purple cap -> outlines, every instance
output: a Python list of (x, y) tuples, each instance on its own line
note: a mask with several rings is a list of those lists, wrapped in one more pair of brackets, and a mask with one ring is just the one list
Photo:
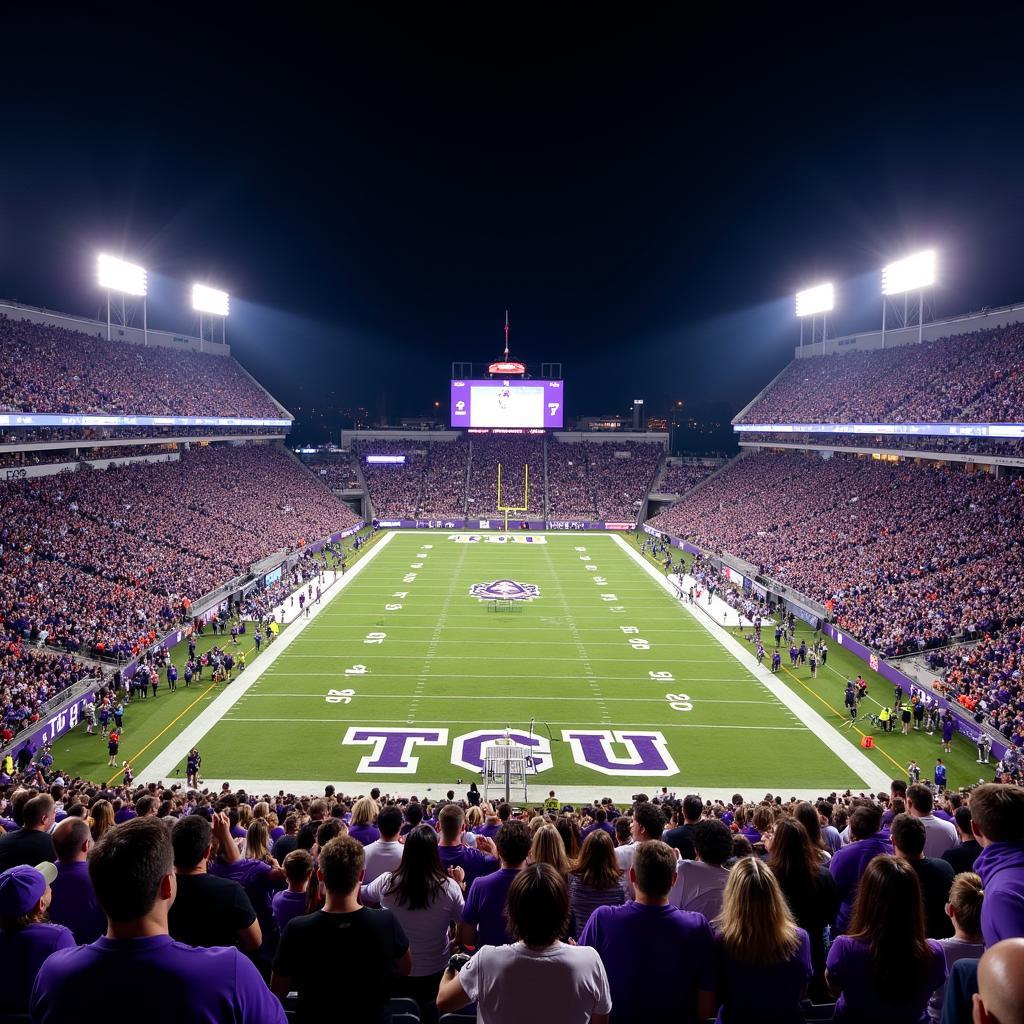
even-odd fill
[(0, 917), (10, 919), (17, 918), (29, 913), (46, 891), (46, 887), (57, 877), (56, 866), (49, 862), (44, 862), (34, 867), (27, 865), (19, 865), (0, 873)]

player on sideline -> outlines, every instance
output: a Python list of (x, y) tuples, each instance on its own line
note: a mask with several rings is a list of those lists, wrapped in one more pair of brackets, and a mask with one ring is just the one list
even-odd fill
[(849, 722), (845, 724), (851, 728), (855, 725), (857, 718), (857, 704), (854, 686), (852, 680), (848, 680), (844, 698), (844, 702), (849, 714)]

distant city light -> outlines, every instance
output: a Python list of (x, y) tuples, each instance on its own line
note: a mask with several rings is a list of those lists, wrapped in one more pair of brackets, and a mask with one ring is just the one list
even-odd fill
[(936, 254), (934, 250), (926, 250), (887, 265), (882, 272), (882, 295), (891, 295), (920, 290), (934, 284), (936, 276)]
[(144, 268), (105, 254), (100, 254), (97, 258), (97, 278), (100, 287), (112, 291), (138, 296), (145, 296), (147, 292), (147, 273)]
[(227, 292), (201, 284), (195, 283), (192, 287), (192, 306), (195, 311), (212, 314), (223, 317), (227, 317), (229, 313), (229, 296)]
[(795, 297), (796, 317), (814, 316), (831, 311), (834, 307), (834, 287), (832, 283), (826, 283), (798, 292)]

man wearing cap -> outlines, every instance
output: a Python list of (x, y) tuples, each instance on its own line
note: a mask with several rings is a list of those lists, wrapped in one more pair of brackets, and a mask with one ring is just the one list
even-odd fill
[(137, 818), (108, 830), (91, 851), (88, 862), (90, 878), (108, 920), (107, 934), (88, 945), (51, 954), (37, 974), (29, 1004), (33, 1024), (108, 1024), (111, 1010), (107, 1001), (85, 999), (82, 994), (92, 990), (97, 978), (117, 978), (118, 997), (125, 1006), (138, 1007), (147, 1024), (217, 1024), (228, 1019), (236, 1024), (287, 1024), (283, 1008), (266, 986), (255, 966), (235, 948), (194, 948), (172, 940), (168, 932), (168, 912), (177, 892), (170, 832), (159, 818)]
[(27, 1014), (33, 982), (44, 961), (55, 951), (75, 947), (75, 941), (71, 932), (63, 926), (46, 922), (46, 912), (51, 900), (50, 885), (58, 873), (53, 863), (43, 862), (36, 866), (18, 865), (0, 873), (0, 961), (4, 966), (4, 985), (3, 1008), (6, 1014)]
[(55, 805), (49, 793), (31, 797), (24, 805), (22, 811), (23, 826), (21, 830), (0, 836), (0, 871), (19, 865), (30, 865), (46, 861), (53, 862), (56, 858), (55, 848), (49, 832), (54, 823)]

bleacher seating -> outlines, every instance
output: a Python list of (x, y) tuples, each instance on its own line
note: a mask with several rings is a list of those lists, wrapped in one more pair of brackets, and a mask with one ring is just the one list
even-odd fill
[(794, 360), (742, 417), (747, 423), (797, 423), (1024, 422), (1024, 324), (1015, 324), (1007, 327), (987, 329), (926, 342), (842, 355), (815, 356)]
[(816, 453), (762, 453), (738, 460), (711, 481), (652, 520), (654, 526), (714, 551), (728, 551), (760, 567), (764, 573), (827, 606), (838, 624), (887, 656), (938, 646), (959, 635), (997, 629), (1019, 617), (1024, 584), (1024, 501), (1019, 481), (963, 471), (959, 463), (940, 469), (839, 455), (825, 461)]

